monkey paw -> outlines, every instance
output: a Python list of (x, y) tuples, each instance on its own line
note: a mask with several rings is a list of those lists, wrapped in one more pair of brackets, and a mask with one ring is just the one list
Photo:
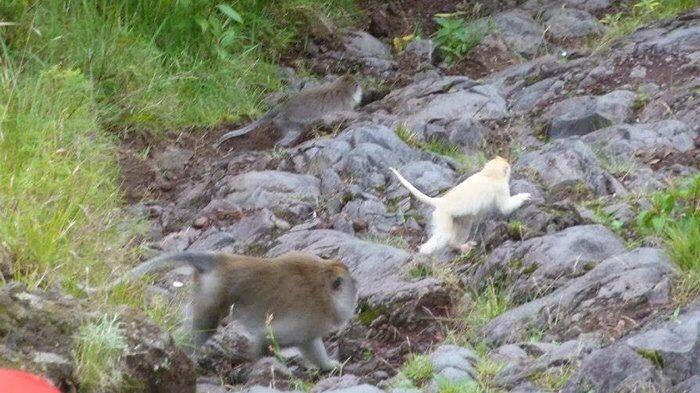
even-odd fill
[(516, 196), (521, 200), (522, 204), (523, 203), (527, 201), (531, 200), (531, 194), (529, 193), (521, 193)]

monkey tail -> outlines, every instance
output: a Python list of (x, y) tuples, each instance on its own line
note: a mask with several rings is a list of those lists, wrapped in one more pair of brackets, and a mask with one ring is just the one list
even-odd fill
[(389, 168), (403, 185), (403, 186), (407, 188), (411, 194), (413, 194), (416, 198), (422, 202), (435, 207), (436, 205), (437, 198), (430, 197), (423, 193), (415, 187), (409, 182), (395, 169), (390, 167)]
[(247, 134), (261, 126), (267, 123), (271, 122), (274, 116), (278, 114), (279, 110), (274, 109), (269, 111), (265, 114), (259, 119), (248, 125), (242, 128), (230, 131), (221, 136), (214, 146), (218, 148), (226, 141), (232, 138), (238, 137)]
[(135, 267), (122, 277), (116, 281), (104, 287), (82, 287), (82, 289), (89, 294), (94, 293), (100, 290), (110, 290), (127, 280), (129, 280), (157, 270), (165, 269), (187, 264), (193, 267), (200, 273), (205, 273), (212, 270), (224, 260), (222, 253), (212, 252), (185, 251), (183, 252), (170, 253), (155, 257), (142, 263)]

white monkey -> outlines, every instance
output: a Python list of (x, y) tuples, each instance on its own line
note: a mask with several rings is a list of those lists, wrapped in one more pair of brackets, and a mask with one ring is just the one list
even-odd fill
[(486, 163), (482, 169), (459, 184), (440, 197), (429, 197), (410, 184), (395, 168), (389, 168), (403, 185), (419, 200), (434, 207), (432, 217), (433, 235), (419, 249), (419, 253), (430, 254), (448, 245), (458, 248), (464, 252), (475, 246), (475, 242), (458, 243), (456, 226), (454, 220), (459, 217), (464, 226), (463, 231), (468, 234), (474, 224), (479, 222), (481, 218), (493, 210), (497, 210), (506, 215), (517, 209), (532, 196), (528, 193), (521, 193), (511, 197), (509, 187), (511, 165), (504, 159), (498, 156)]

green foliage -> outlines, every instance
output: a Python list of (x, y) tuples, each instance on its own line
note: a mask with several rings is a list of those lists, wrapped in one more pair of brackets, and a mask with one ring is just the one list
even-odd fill
[(119, 358), (127, 347), (120, 324), (117, 316), (104, 316), (99, 322), (86, 324), (82, 327), (75, 337), (73, 355), (76, 365), (75, 374), (83, 391), (107, 391), (122, 388), (123, 376), (118, 370), (117, 365)]
[(596, 50), (606, 49), (615, 39), (624, 36), (629, 35), (643, 25), (650, 23), (656, 20), (672, 17), (680, 13), (696, 8), (700, 3), (696, 0), (639, 0), (631, 7), (623, 12), (619, 12), (606, 15), (599, 21), (608, 27), (606, 33), (596, 44)]
[(449, 380), (444, 377), (437, 377), (437, 387), (438, 393), (480, 393), (481, 391), (478, 384), (472, 380), (460, 381), (456, 382)]
[(429, 381), (433, 377), (434, 369), (429, 357), (425, 355), (412, 355), (404, 365), (402, 366), (401, 373), (404, 376), (416, 386), (420, 387)]
[(96, 273), (106, 275), (110, 268), (110, 262), (118, 259), (129, 236), (129, 232), (116, 229), (123, 220), (116, 210), (121, 200), (117, 184), (116, 160), (111, 139), (100, 132), (94, 91), (87, 77), (78, 70), (54, 66), (32, 75), (17, 75), (6, 65), (5, 74), (0, 77), (0, 204), (0, 237), (17, 260), (14, 266), (16, 278), (20, 278), (32, 286), (56, 284), (61, 281), (69, 286), (87, 274)]
[(573, 371), (572, 366), (563, 366), (557, 368), (545, 370), (541, 372), (536, 373), (531, 376), (532, 381), (538, 386), (548, 391), (556, 392), (561, 390), (569, 380)]
[(461, 306), (461, 319), (462, 325), (460, 328), (464, 335), (471, 338), (487, 323), (492, 319), (500, 315), (512, 307), (513, 303), (509, 293), (490, 283), (482, 292), (474, 294), (466, 295)]
[(476, 22), (466, 23), (463, 19), (459, 18), (436, 17), (434, 20), (439, 26), (434, 36), (435, 41), (446, 63), (452, 64), (464, 58), (469, 52), (473, 48), (480, 43), (483, 38), (492, 30), (492, 22)]
[(700, 175), (696, 175), (678, 186), (653, 195), (651, 199), (652, 207), (637, 216), (637, 228), (641, 235), (655, 235), (664, 239), (670, 256), (683, 271), (700, 274)]

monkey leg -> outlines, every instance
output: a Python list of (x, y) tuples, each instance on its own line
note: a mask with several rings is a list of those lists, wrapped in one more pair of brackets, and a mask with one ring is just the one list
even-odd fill
[(321, 338), (320, 337), (297, 346), (304, 357), (309, 361), (321, 369), (325, 371), (331, 370), (338, 367), (340, 363), (329, 358), (327, 354), (326, 349)]
[(200, 296), (194, 299), (190, 308), (193, 342), (196, 347), (201, 347), (215, 332), (218, 326), (220, 319), (220, 309), (219, 305)]
[(433, 233), (429, 240), (424, 243), (419, 249), (419, 252), (425, 254), (429, 254), (453, 242), (455, 237), (453, 218), (448, 213), (436, 208), (432, 216), (433, 226)]

